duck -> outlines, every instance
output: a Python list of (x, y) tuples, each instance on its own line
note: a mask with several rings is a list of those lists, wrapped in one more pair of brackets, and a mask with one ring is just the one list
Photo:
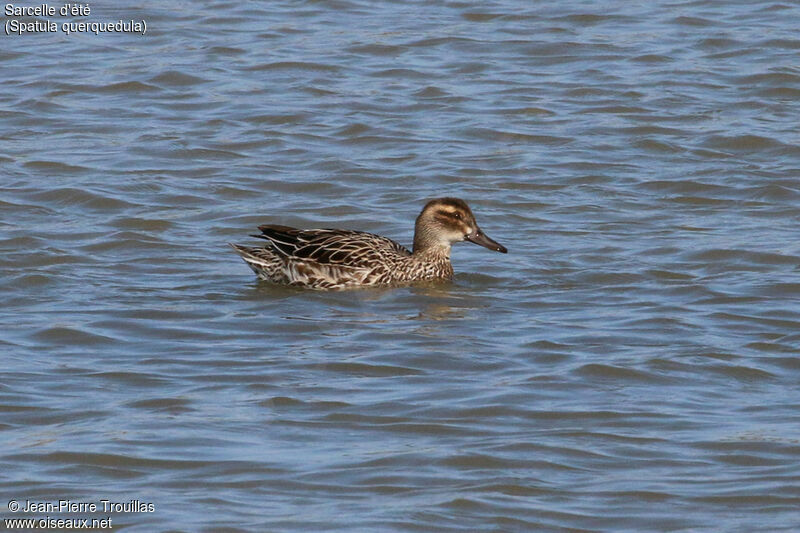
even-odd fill
[(412, 251), (388, 238), (367, 232), (339, 229), (299, 229), (287, 226), (270, 224), (258, 226), (260, 233), (252, 236), (266, 240), (266, 245), (255, 247), (229, 243), (260, 279), (277, 284), (319, 290), (332, 290), (365, 287), (387, 286), (452, 280), (454, 273), (450, 259), (451, 246), (457, 242), (468, 241), (500, 253), (507, 253), (507, 248), (490, 238), (480, 229), (469, 206), (462, 199), (446, 197), (433, 199), (427, 202), (416, 219)]

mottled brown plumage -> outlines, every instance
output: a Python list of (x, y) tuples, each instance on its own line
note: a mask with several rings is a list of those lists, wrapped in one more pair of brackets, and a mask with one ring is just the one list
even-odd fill
[(454, 198), (439, 198), (428, 202), (416, 220), (413, 252), (385, 237), (359, 231), (332, 229), (318, 229), (302, 230), (280, 225), (263, 225), (258, 227), (262, 234), (253, 236), (269, 241), (265, 247), (252, 247), (230, 244), (260, 278), (280, 284), (317, 289), (339, 289), (353, 287), (403, 284), (417, 281), (450, 280), (454, 274), (450, 261), (450, 248), (453, 243), (466, 240), (506, 254), (507, 249), (486, 236), (479, 228), (469, 207), (462, 200)]

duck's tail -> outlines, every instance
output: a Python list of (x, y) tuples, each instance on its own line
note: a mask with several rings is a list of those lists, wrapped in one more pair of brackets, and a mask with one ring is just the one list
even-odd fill
[(255, 273), (259, 278), (271, 281), (278, 281), (281, 277), (279, 274), (283, 266), (283, 262), (277, 254), (265, 247), (251, 247), (230, 243), (229, 244), (242, 258)]

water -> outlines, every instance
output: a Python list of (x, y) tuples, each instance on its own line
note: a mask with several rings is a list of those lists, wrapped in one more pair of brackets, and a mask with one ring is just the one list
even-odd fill
[[(96, 2), (85, 21), (146, 20), (146, 34), (0, 35), (0, 256), (2, 381), (0, 385), (0, 517), (112, 517), (112, 529), (208, 531), (667, 531), (796, 531), (800, 525), (800, 359), (800, 195), (798, 6), (777, 2), (533, 3), (498, 0), (475, 5), (457, 2), (172, 2), (125, 6)], [(226, 242), (254, 243), (247, 235), (262, 223), (362, 229), (411, 245), (413, 220), (426, 199), (444, 194), (467, 199), (484, 231), (511, 250), (506, 256), (466, 243), (453, 248), (456, 279), (451, 285), (322, 293), (259, 284)], [(11, 513), (7, 500), (153, 503), (154, 512)]]

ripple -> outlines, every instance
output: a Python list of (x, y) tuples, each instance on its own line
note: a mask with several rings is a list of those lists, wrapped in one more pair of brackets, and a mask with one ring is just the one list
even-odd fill
[(49, 344), (64, 345), (87, 345), (108, 344), (113, 343), (115, 339), (80, 329), (67, 327), (56, 326), (35, 333), (33, 337), (38, 340)]
[(45, 190), (28, 195), (33, 200), (56, 206), (79, 206), (83, 208), (99, 211), (115, 211), (135, 205), (127, 201), (107, 195), (98, 191), (69, 187)]
[(424, 373), (416, 369), (402, 367), (389, 365), (381, 365), (358, 363), (325, 363), (324, 368), (328, 371), (362, 377), (383, 377), (398, 376), (419, 375)]
[(208, 81), (200, 77), (194, 76), (179, 71), (169, 70), (156, 75), (148, 80), (157, 85), (177, 86), (180, 87), (197, 85), (205, 83)]
[(800, 264), (800, 256), (777, 254), (779, 253), (762, 252), (739, 249), (710, 249), (706, 250), (684, 253), (684, 257), (689, 260), (707, 263), (745, 263), (753, 265), (777, 266), (782, 265), (796, 265)]
[(349, 47), (347, 51), (351, 53), (378, 56), (390, 56), (394, 57), (401, 54), (407, 50), (406, 46), (389, 45), (373, 43), (369, 44), (359, 45)]
[(654, 374), (638, 370), (610, 365), (592, 363), (584, 365), (579, 368), (575, 371), (577, 375), (589, 378), (609, 379), (631, 381), (640, 381), (654, 383), (663, 381), (663, 379)]
[(86, 466), (104, 466), (136, 469), (141, 468), (149, 469), (164, 468), (171, 471), (201, 468), (210, 465), (209, 461), (163, 459), (147, 458), (116, 454), (84, 452), (74, 452), (59, 451), (41, 455), (32, 456), (25, 454), (17, 454), (17, 460), (30, 460), (41, 463), (60, 464), (78, 464)]
[(125, 82), (113, 83), (108, 85), (89, 87), (85, 87), (84, 90), (88, 89), (90, 91), (102, 93), (143, 93), (157, 91), (160, 89), (155, 86), (136, 81)]
[(80, 166), (67, 164), (56, 161), (28, 161), (23, 164), (24, 166), (34, 170), (52, 173), (84, 173), (90, 169)]
[(725, 150), (733, 152), (757, 152), (771, 150), (780, 150), (791, 154), (800, 153), (800, 149), (779, 142), (773, 139), (756, 135), (746, 135), (730, 136), (716, 135), (708, 138), (703, 144), (704, 147), (719, 150)]
[(254, 71), (269, 71), (292, 70), (303, 70), (323, 72), (336, 72), (340, 70), (339, 66), (311, 62), (295, 61), (279, 61), (275, 62), (267, 63), (249, 67), (245, 70)]
[(700, 17), (680, 16), (673, 19), (672, 22), (678, 25), (694, 27), (705, 27), (712, 26), (716, 25), (716, 23), (708, 19)]
[(563, 137), (530, 134), (526, 133), (505, 131), (482, 128), (469, 128), (462, 133), (466, 136), (477, 139), (515, 143), (526, 143), (548, 145), (561, 145), (569, 143), (571, 139)]
[(165, 412), (170, 414), (177, 415), (189, 412), (193, 410), (190, 406), (190, 400), (179, 398), (153, 398), (135, 401), (128, 404), (129, 407), (155, 412)]

